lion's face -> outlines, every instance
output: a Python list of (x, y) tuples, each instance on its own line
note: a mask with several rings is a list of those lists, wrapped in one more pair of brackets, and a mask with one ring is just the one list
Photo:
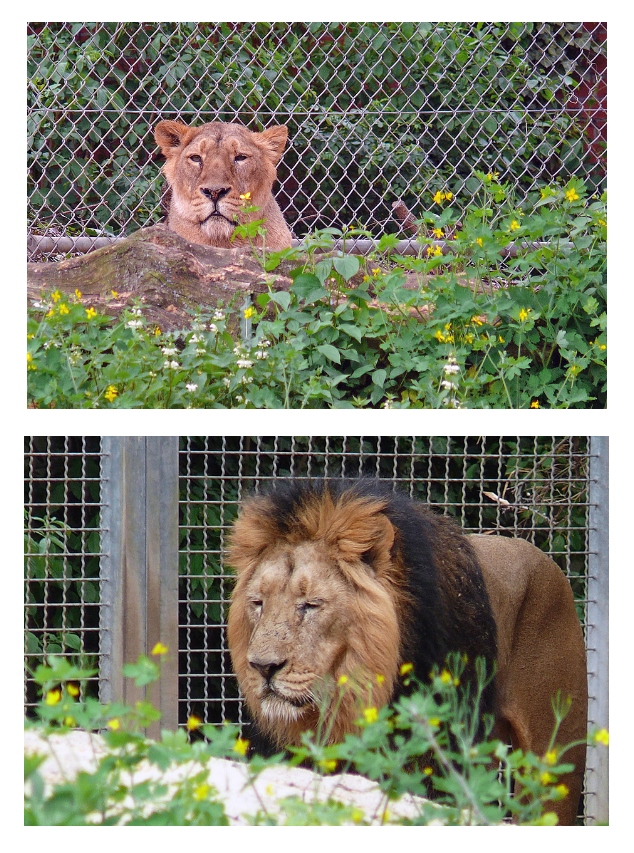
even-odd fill
[(228, 620), (228, 636), (233, 664), (244, 698), (262, 730), (281, 746), (300, 742), (301, 733), (308, 729), (316, 730), (321, 712), (332, 728), (330, 740), (340, 739), (352, 730), (364, 704), (382, 705), (389, 701), (398, 672), (400, 644), (398, 615), (393, 586), (382, 573), (392, 539), (386, 517), (363, 506), (355, 513), (351, 510), (342, 526), (329, 525), (327, 512), (322, 515), (322, 528), (312, 536), (271, 536), (269, 540), (257, 512), (267, 504), (257, 499), (246, 506), (234, 529), (230, 551), (231, 564), (239, 571)]
[(323, 693), (332, 687), (331, 681), (341, 675), (348, 647), (352, 590), (330, 559), (323, 543), (306, 543), (296, 546), (283, 546), (264, 557), (244, 588), (244, 604), (249, 636), (246, 652), (246, 668), (242, 686), (245, 693), (257, 698), (261, 713), (274, 724), (281, 720), (296, 720), (305, 715), (312, 716)]
[[(215, 246), (228, 246), (236, 224), (243, 224), (256, 216), (260, 217), (272, 201), (271, 190), (276, 177), (276, 165), (283, 151), (287, 138), (287, 128), (282, 126), (273, 127), (261, 133), (254, 133), (239, 124), (215, 122), (193, 128), (176, 121), (161, 121), (155, 129), (155, 137), (166, 159), (163, 171), (172, 190), (170, 224), (181, 236)], [(248, 214), (245, 209), (251, 206), (259, 207), (259, 212)]]

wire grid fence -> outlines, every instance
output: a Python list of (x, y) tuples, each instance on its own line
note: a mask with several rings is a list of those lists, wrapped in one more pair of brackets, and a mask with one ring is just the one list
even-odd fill
[(607, 122), (606, 25), (601, 23), (299, 23), (196, 23), (38, 22), (28, 24), (29, 235), (121, 236), (161, 218), (161, 161), (152, 132), (159, 120), (177, 118), (192, 124), (216, 120), (241, 122), (255, 131), (276, 123), (287, 124), (291, 141), (278, 170), (277, 199), (297, 238), (316, 228), (357, 226), (375, 236), (399, 230), (391, 205), (401, 197), (415, 216), (421, 216), (437, 190), (452, 191), (460, 208), (475, 197), (479, 184), (473, 170), (498, 172), (521, 202), (542, 184), (580, 176), (593, 191), (604, 186)]
[[(27, 437), (25, 441), (24, 459), (25, 477), (25, 669), (30, 675), (47, 654), (61, 655), (80, 661), (83, 666), (99, 667), (100, 649), (100, 578), (99, 563), (101, 555), (101, 450), (99, 438), (81, 437)], [(27, 711), (39, 699), (34, 681), (27, 675), (25, 679), (25, 707)], [(88, 691), (96, 695), (98, 680), (96, 676), (88, 685)]]
[(228, 718), (243, 723), (241, 702), (232, 670), (224, 632), (233, 576), (223, 560), (227, 533), (244, 497), (281, 477), (377, 477), (457, 519), (466, 532), (494, 531), (528, 539), (553, 557), (570, 579), (585, 631), (587, 563), (588, 448), (586, 439), (484, 438), (206, 438), (185, 438), (180, 453), (181, 499), (181, 551), (180, 648), (181, 660), (180, 723), (191, 714), (214, 724)]
[[(99, 676), (87, 684), (87, 692), (103, 699), (116, 698), (108, 681), (113, 628), (137, 620), (149, 626), (163, 621), (165, 608), (179, 615), (169, 644), (178, 649), (169, 719), (182, 726), (192, 714), (211, 724), (230, 719), (248, 728), (227, 647), (225, 629), (233, 578), (224, 560), (227, 533), (243, 499), (281, 477), (377, 477), (457, 519), (466, 532), (493, 532), (525, 538), (549, 553), (568, 576), (588, 644), (590, 693), (604, 720), (590, 714), (592, 724), (607, 725), (607, 664), (604, 645), (590, 638), (608, 630), (606, 625), (594, 624), (597, 592), (589, 567), (594, 553), (594, 572), (607, 577), (607, 552), (590, 540), (593, 529), (607, 531), (607, 494), (597, 492), (591, 473), (595, 439), (552, 437), (189, 437), (157, 440), (147, 466), (155, 471), (157, 462), (168, 455), (166, 471), (178, 484), (171, 499), (163, 497), (167, 490), (143, 484), (144, 472), (134, 468), (128, 455), (119, 469), (132, 491), (147, 494), (145, 510), (112, 497), (124, 491), (113, 481), (109, 458), (128, 440), (138, 445), (143, 439), (67, 437), (34, 437), (25, 439), (25, 708), (28, 714), (38, 697), (29, 674), (47, 653), (56, 653), (99, 668)], [(174, 516), (174, 547), (161, 558), (174, 577), (173, 590), (158, 602), (124, 599), (118, 621), (110, 619), (116, 596), (106, 592), (116, 576), (121, 587), (129, 583), (128, 575), (107, 573), (119, 540), (140, 541), (157, 511), (156, 501), (167, 503), (158, 524)], [(590, 798), (607, 782), (607, 768), (596, 772), (590, 761), (588, 771)], [(151, 588), (150, 571), (139, 565), (133, 571), (147, 576), (137, 586)], [(122, 551), (117, 559), (131, 567), (135, 556)], [(118, 662), (135, 658), (126, 648)], [(140, 560), (157, 560), (149, 553)], [(607, 618), (607, 599), (601, 608)], [(126, 534), (116, 529), (119, 520)], [(597, 509), (604, 515), (590, 517)]]

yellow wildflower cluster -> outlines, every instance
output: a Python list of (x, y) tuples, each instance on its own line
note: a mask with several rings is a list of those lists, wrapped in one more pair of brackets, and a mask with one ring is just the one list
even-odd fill
[(450, 201), (453, 197), (453, 193), (446, 191), (442, 191), (438, 190), (433, 196), (433, 200), (435, 203), (440, 205), (444, 201)]
[(378, 710), (374, 707), (369, 707), (364, 709), (363, 713), (366, 723), (370, 724), (376, 722), (378, 719)]
[(233, 751), (239, 755), (244, 757), (247, 752), (249, 744), (249, 740), (238, 738), (233, 746)]

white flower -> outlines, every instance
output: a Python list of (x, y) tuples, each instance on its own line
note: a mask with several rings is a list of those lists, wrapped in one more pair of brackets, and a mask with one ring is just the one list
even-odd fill
[(223, 384), (227, 387), (231, 386), (230, 385), (230, 380), (228, 377), (224, 377), (223, 380)]
[(251, 368), (253, 365), (253, 361), (252, 361), (248, 359), (238, 359), (237, 362), (237, 367), (240, 368)]
[(191, 335), (189, 342), (192, 343), (197, 343), (201, 341), (203, 339), (195, 333)]
[(244, 375), (241, 379), (242, 384), (248, 384), (252, 382), (253, 382), (253, 377), (251, 376)]
[(130, 328), (138, 328), (143, 326), (143, 321), (141, 320), (129, 320), (126, 325)]
[(444, 365), (443, 370), (445, 374), (455, 374), (459, 373), (460, 369), (458, 364), (454, 362), (449, 362)]
[(195, 354), (200, 356), (205, 355), (206, 355), (206, 351), (204, 348), (200, 347), (199, 347), (195, 350)]
[(221, 310), (216, 310), (214, 313), (213, 318), (216, 320), (224, 320), (225, 316), (224, 312), (220, 311)]
[(176, 361), (172, 360), (172, 361), (167, 360), (166, 362), (165, 360), (163, 367), (166, 369), (171, 369), (176, 370), (180, 368), (180, 364)]
[(193, 383), (189, 383), (185, 386), (187, 391), (194, 393), (198, 388), (197, 384)]
[(255, 353), (256, 358), (259, 359), (265, 359), (268, 357), (268, 353), (264, 350), (257, 350)]
[(450, 390), (456, 390), (458, 389), (458, 385), (454, 383), (447, 380), (443, 380), (441, 383), (441, 387)]
[(213, 324), (209, 324), (209, 331), (213, 333), (217, 333), (218, 329), (216, 325), (212, 323)]
[(162, 349), (162, 353), (166, 356), (171, 356), (176, 354), (177, 353), (177, 349), (173, 347), (163, 347)]

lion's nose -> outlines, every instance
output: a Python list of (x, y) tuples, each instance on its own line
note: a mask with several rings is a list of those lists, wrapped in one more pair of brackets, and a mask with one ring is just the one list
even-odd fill
[(225, 196), (230, 193), (230, 187), (200, 187), (201, 193), (207, 198), (211, 200), (216, 203)]
[(268, 683), (277, 672), (283, 668), (287, 662), (286, 660), (280, 661), (264, 661), (255, 659), (249, 661), (250, 665), (258, 671)]

